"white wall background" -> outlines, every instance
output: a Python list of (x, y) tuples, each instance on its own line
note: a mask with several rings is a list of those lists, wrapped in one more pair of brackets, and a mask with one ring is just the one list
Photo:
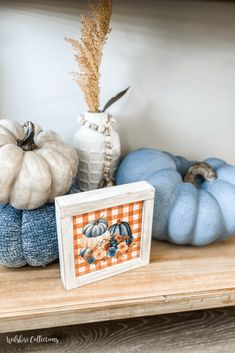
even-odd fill
[[(235, 164), (235, 2), (223, 1), (156, 1), (152, 0), (138, 1), (116, 0), (113, 11), (112, 24), (113, 30), (105, 49), (102, 71), (102, 103), (120, 90), (131, 84), (131, 89), (127, 96), (117, 103), (111, 110), (117, 119), (124, 152), (143, 146), (163, 149), (192, 158), (201, 159), (210, 156), (218, 156)], [(31, 120), (39, 123), (45, 128), (55, 129), (70, 143), (78, 125), (76, 120), (79, 113), (85, 111), (86, 107), (79, 89), (71, 79), (69, 72), (75, 69), (72, 50), (64, 40), (64, 36), (80, 37), (80, 14), (87, 6), (87, 1), (48, 0), (44, 2), (37, 0), (0, 0), (0, 118), (16, 119), (20, 121)]]

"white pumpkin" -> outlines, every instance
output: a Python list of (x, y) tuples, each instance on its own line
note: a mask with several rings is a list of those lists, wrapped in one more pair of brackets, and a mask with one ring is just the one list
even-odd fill
[(100, 245), (102, 241), (109, 240), (111, 237), (111, 235), (109, 231), (106, 231), (106, 232), (99, 236), (93, 237), (86, 237), (84, 234), (83, 236), (80, 240), (80, 246), (83, 248), (88, 248), (92, 249)]
[(47, 202), (53, 202), (55, 197), (66, 194), (69, 190), (73, 180), (77, 172), (78, 162), (78, 157), (76, 151), (71, 147), (63, 142), (58, 134), (52, 131), (43, 131), (40, 126), (28, 122), (21, 126), (18, 122), (9, 120), (0, 120), (0, 203), (9, 203), (14, 207), (18, 209), (34, 209), (41, 206)]

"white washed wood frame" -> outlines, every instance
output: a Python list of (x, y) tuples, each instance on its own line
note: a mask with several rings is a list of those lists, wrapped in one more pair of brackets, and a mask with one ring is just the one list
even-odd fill
[[(155, 190), (149, 183), (143, 181), (138, 182), (80, 193), (55, 198), (59, 252), (61, 276), (64, 287), (68, 290), (99, 280), (145, 265), (149, 264), (150, 259), (151, 237), (153, 215), (154, 199)], [(78, 278), (75, 273), (74, 243), (73, 234), (73, 217), (81, 214), (127, 204), (142, 201), (143, 201), (142, 220), (140, 242), (140, 255), (138, 258), (129, 260), (119, 264), (87, 274), (81, 275)]]

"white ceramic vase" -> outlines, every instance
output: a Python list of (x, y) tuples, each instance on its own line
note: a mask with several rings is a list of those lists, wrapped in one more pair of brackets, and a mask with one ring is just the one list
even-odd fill
[(97, 189), (101, 187), (113, 185), (116, 172), (119, 162), (121, 151), (119, 135), (113, 128), (114, 120), (108, 113), (104, 112), (105, 113), (84, 113), (79, 119), (81, 126), (75, 134), (75, 139), (74, 144), (79, 156), (79, 165), (76, 183), (80, 191), (85, 191)]

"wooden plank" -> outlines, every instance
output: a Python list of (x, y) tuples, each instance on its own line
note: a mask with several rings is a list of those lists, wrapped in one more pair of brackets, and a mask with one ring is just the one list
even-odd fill
[[(127, 353), (131, 352), (140, 353), (215, 353), (223, 352), (230, 353), (235, 353), (235, 308), (223, 308), (217, 309), (164, 315), (107, 322), (103, 322), (73, 326), (37, 330), (22, 332), (0, 334), (0, 351), (13, 353), (22, 352), (27, 352), (42, 353), (51, 352), (62, 353), (66, 352), (93, 353)], [(11, 340), (18, 339), (21, 343), (7, 343)]]
[(60, 279), (59, 268), (58, 264), (53, 264), (43, 268), (26, 267), (19, 269), (9, 269), (1, 267), (0, 274), (0, 332), (17, 331), (19, 327), (23, 330), (46, 327), (59, 326), (150, 315), (235, 305), (235, 238), (221, 243), (216, 243), (204, 248), (198, 248), (177, 246), (161, 242), (153, 241), (150, 265), (145, 266), (102, 281), (87, 285), (71, 291), (64, 290)]

